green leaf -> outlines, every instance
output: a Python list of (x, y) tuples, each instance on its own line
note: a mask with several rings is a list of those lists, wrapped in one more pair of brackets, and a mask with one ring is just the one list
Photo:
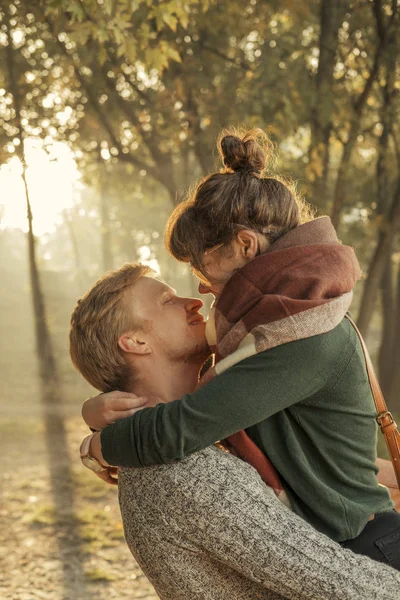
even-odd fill
[(69, 34), (70, 39), (79, 45), (84, 45), (87, 43), (93, 32), (93, 26), (91, 22), (85, 22), (75, 26), (74, 30)]

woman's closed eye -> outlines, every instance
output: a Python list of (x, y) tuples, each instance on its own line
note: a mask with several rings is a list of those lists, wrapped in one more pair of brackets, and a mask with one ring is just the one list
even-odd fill
[(192, 266), (191, 269), (191, 270), (193, 274), (199, 281), (199, 282), (207, 287), (211, 286), (210, 285), (210, 282), (206, 276), (199, 270), (196, 268)]

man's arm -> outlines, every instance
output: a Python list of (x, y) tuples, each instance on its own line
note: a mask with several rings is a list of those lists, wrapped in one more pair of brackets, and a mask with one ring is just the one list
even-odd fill
[[(129, 418), (120, 420), (104, 429), (101, 434), (101, 444), (103, 456), (112, 465), (138, 467), (173, 462), (202, 449), (242, 429), (247, 428), (304, 399), (312, 397), (322, 388), (325, 382), (317, 357), (319, 345), (308, 339), (275, 348), (251, 357), (237, 364), (213, 379), (205, 386), (179, 400), (141, 410)], [(313, 361), (313, 350), (316, 355)]]
[(184, 532), (192, 542), (242, 575), (291, 600), (397, 600), (400, 596), (400, 573), (387, 566), (346, 550), (316, 530), (281, 504), (252, 468), (235, 457), (210, 448), (196, 456), (195, 466), (191, 465), (188, 470), (174, 468), (173, 484), (187, 496), (181, 507), (172, 509), (167, 518)]
[[(346, 550), (313, 528), (281, 504), (270, 489), (264, 484), (255, 470), (241, 460), (212, 447), (189, 457), (181, 463), (141, 472), (125, 470), (121, 491), (121, 512), (129, 515), (131, 490), (135, 488), (134, 503), (133, 535), (128, 534), (128, 539), (139, 540), (141, 536), (138, 526), (138, 509), (142, 520), (150, 525), (159, 537), (158, 554), (166, 562), (171, 576), (187, 583), (189, 590), (192, 583), (191, 576), (199, 566), (202, 554), (224, 564), (245, 578), (284, 598), (295, 600), (398, 600), (400, 588), (400, 573), (387, 566)], [(164, 550), (161, 544), (163, 538), (171, 544), (176, 536), (178, 548), (184, 539), (184, 547), (191, 549), (187, 556), (187, 579), (179, 561), (175, 568), (168, 544)], [(148, 568), (149, 578), (155, 568), (150, 551)], [(145, 543), (151, 545), (154, 541), (146, 535)], [(130, 522), (128, 517), (123, 523), (129, 530)], [(157, 568), (163, 570), (163, 565), (159, 563)]]

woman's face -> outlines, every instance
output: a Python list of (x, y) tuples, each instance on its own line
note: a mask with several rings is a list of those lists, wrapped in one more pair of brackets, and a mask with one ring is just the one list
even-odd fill
[(241, 268), (261, 252), (265, 251), (267, 247), (266, 239), (251, 230), (243, 230), (238, 233), (236, 238), (227, 244), (215, 246), (206, 252), (203, 260), (204, 268), (201, 273), (197, 270), (193, 270), (199, 281), (198, 291), (202, 294), (212, 293), (215, 297), (219, 295), (228, 281), (236, 271)]
[(204, 268), (202, 272), (194, 271), (199, 280), (198, 291), (202, 294), (212, 293), (214, 296), (218, 296), (231, 276), (247, 262), (243, 255), (237, 253), (233, 243), (226, 247), (220, 247), (209, 250), (204, 258)]

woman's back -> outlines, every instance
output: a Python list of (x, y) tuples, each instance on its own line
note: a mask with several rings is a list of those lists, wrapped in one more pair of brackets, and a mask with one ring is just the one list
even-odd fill
[(283, 345), (251, 358), (254, 370), (256, 360), (267, 373), (285, 371), (293, 384), (281, 380), (289, 395), (293, 391), (301, 400), (267, 419), (245, 430), (271, 460), (280, 474), (295, 511), (321, 531), (338, 541), (354, 538), (358, 535), (371, 515), (392, 509), (388, 491), (377, 483), (376, 450), (377, 427), (375, 419), (376, 411), (368, 380), (363, 353), (355, 331), (346, 318), (331, 332)]

